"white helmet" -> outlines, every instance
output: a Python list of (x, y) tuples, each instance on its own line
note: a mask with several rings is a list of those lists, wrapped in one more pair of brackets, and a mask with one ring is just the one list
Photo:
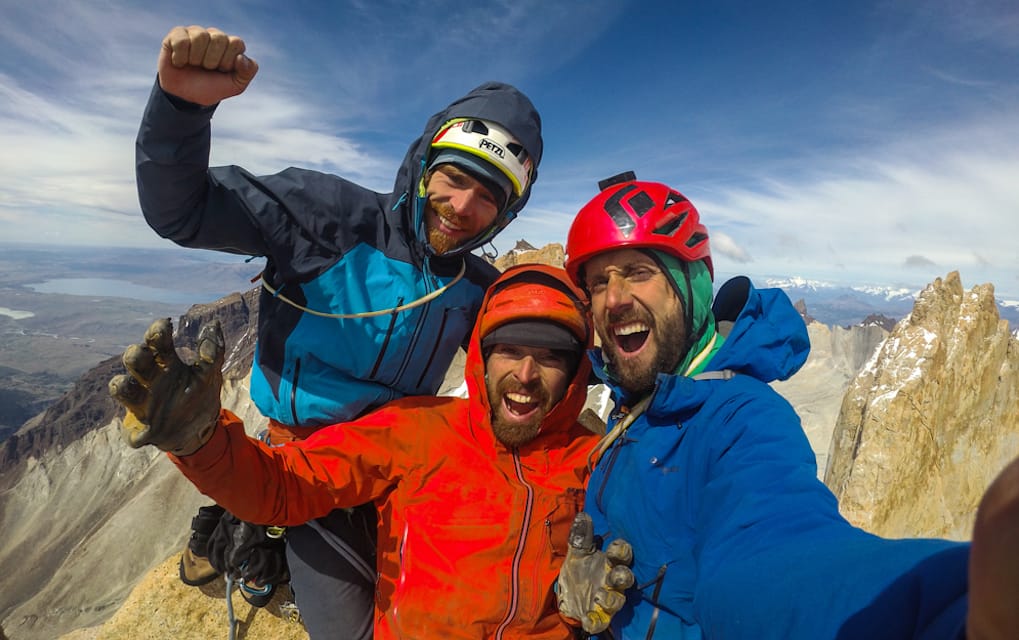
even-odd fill
[(491, 121), (467, 118), (458, 118), (445, 123), (432, 140), (433, 157), (429, 163), (429, 168), (445, 162), (460, 165), (497, 183), (505, 192), (507, 206), (524, 194), (533, 178), (533, 162), (527, 150), (502, 126)]

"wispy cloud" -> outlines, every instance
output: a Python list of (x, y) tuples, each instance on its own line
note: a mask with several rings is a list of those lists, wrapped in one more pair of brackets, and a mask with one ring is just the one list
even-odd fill
[[(248, 93), (222, 103), (214, 120), (213, 164), (240, 164), (255, 173), (275, 172), (293, 164), (336, 173), (378, 190), (390, 189), (397, 164), (430, 113), (482, 80), (501, 79), (520, 85), (538, 102), (546, 127), (546, 155), (530, 206), (495, 245), (505, 250), (522, 237), (536, 244), (564, 241), (574, 214), (594, 193), (597, 179), (630, 168), (642, 178), (668, 182), (694, 201), (712, 232), (716, 269), (776, 274), (924, 281), (956, 268), (970, 281), (989, 281), (1019, 296), (1019, 276), (1013, 239), (1019, 236), (1019, 77), (1019, 6), (998, 0), (862, 3), (835, 10), (814, 2), (795, 7), (797, 26), (771, 10), (738, 20), (680, 2), (639, 15), (613, 1), (551, 3), (529, 0), (468, 4), (446, 0), (425, 4), (397, 0), (322, 2), (299, 0), (283, 9), (268, 0), (246, 0), (225, 4), (185, 0), (172, 6), (118, 1), (45, 0), (37, 3), (7, 3), (0, 31), (6, 54), (0, 60), (0, 220), (8, 240), (163, 245), (140, 219), (134, 185), (133, 140), (154, 76), (159, 41), (170, 27), (182, 22), (219, 26), (243, 36), (262, 69)], [(774, 29), (766, 42), (754, 37), (764, 21)], [(903, 269), (912, 255), (926, 259), (919, 267)], [(852, 31), (834, 29), (847, 19), (855, 25)], [(834, 34), (822, 42), (809, 34)]]

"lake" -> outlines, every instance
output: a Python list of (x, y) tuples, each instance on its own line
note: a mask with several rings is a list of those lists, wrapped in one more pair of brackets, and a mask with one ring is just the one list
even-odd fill
[(48, 280), (42, 283), (27, 285), (33, 290), (40, 293), (106, 297), (117, 297), (171, 304), (185, 304), (208, 303), (216, 300), (226, 294), (217, 292), (191, 292), (163, 289), (140, 285), (122, 280), (98, 278), (63, 278)]

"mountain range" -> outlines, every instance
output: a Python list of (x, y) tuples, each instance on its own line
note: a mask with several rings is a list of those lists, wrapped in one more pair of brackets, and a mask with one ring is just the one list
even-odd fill
[[(213, 317), (220, 319), (232, 349), (225, 367), (223, 404), (245, 418), (251, 433), (264, 423), (247, 398), (257, 291), (248, 289), (172, 313), (172, 303), (155, 313), (114, 298), (66, 296), (46, 311), (34, 305), (51, 294), (31, 293), (2, 275), (0, 289), (22, 295), (12, 308), (35, 314), (0, 324), (5, 340), (14, 345), (48, 315), (77, 318), (77, 328), (117, 326), (116, 331), (91, 343), (93, 349), (70, 350), (75, 343), (58, 333), (52, 344), (39, 338), (14, 353), (18, 362), (2, 363), (19, 376), (32, 369), (31, 349), (39, 348), (35, 361), (58, 362), (70, 351), (81, 373), (68, 366), (52, 379), (67, 381), (55, 399), (14, 427), (0, 448), (0, 569), (5, 577), (0, 595), (0, 638), (80, 640), (226, 636), (224, 590), (183, 589), (176, 577), (176, 557), (185, 542), (190, 518), (199, 505), (208, 503), (156, 451), (128, 449), (119, 438), (119, 411), (106, 394), (106, 381), (121, 368), (119, 354), (125, 344), (136, 341), (154, 316), (174, 315), (181, 355), (188, 357), (199, 327)], [(797, 375), (775, 386), (795, 407), (817, 456), (819, 473), (840, 499), (845, 516), (858, 525), (884, 535), (941, 535), (965, 540), (971, 526), (976, 499), (996, 471), (1019, 452), (1019, 343), (987, 284), (965, 290), (955, 273), (918, 291), (907, 308), (886, 306), (887, 295), (805, 284), (787, 288), (805, 317), (812, 346), (810, 358)], [(238, 597), (233, 602), (247, 640), (304, 637), (299, 629), (268, 610), (249, 609)], [(563, 263), (561, 245), (511, 252), (496, 261), (500, 269), (517, 262)], [(462, 358), (457, 358), (440, 393), (462, 393)], [(588, 406), (603, 416), (609, 405), (604, 388), (592, 386)], [(145, 267), (150, 282), (171, 265), (165, 261)], [(60, 313), (62, 303), (75, 306)]]

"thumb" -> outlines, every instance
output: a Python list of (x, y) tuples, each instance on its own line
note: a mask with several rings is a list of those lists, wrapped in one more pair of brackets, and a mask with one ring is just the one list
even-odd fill
[(218, 319), (203, 325), (199, 333), (197, 344), (198, 357), (195, 361), (193, 366), (202, 381), (207, 384), (220, 385), (221, 373), (225, 359), (225, 341), (220, 323)]
[(197, 348), (199, 355), (201, 361), (215, 365), (220, 369), (224, 361), (225, 345), (225, 341), (220, 322), (217, 319), (202, 326), (197, 342)]
[(595, 549), (593, 527), (593, 521), (590, 515), (585, 512), (579, 512), (572, 523), (569, 535), (569, 553), (579, 553), (586, 555), (593, 553)]
[(243, 54), (239, 54), (235, 66), (233, 77), (234, 82), (239, 92), (243, 92), (258, 72), (258, 64), (252, 59)]

